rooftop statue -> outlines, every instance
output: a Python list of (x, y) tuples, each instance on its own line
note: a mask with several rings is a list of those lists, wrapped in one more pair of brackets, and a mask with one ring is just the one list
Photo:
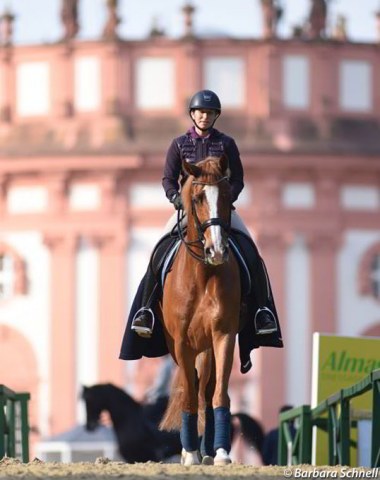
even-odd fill
[(79, 30), (78, 15), (78, 0), (62, 0), (61, 15), (61, 19), (63, 23), (64, 29), (64, 40), (69, 40), (74, 39)]
[(118, 0), (106, 0), (106, 4), (108, 12), (107, 20), (103, 30), (103, 39), (115, 39), (118, 37), (117, 32), (117, 27), (120, 22), (120, 19), (117, 14)]
[(309, 16), (308, 32), (308, 36), (313, 39), (324, 38), (326, 33), (326, 29), (327, 7), (326, 0), (312, 0), (312, 4)]
[(281, 17), (283, 12), (283, 8), (279, 4), (278, 0), (261, 0), (261, 4), (262, 8), (264, 22), (263, 37), (267, 39), (276, 37), (276, 33), (277, 25)]

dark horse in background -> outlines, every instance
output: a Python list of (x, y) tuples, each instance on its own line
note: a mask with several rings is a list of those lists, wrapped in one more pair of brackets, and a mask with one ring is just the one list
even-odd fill
[(89, 387), (83, 387), (82, 396), (86, 406), (86, 429), (92, 431), (99, 425), (100, 416), (103, 411), (109, 412), (119, 448), (119, 452), (127, 463), (153, 461), (162, 461), (180, 453), (181, 449), (180, 439), (178, 433), (159, 431), (158, 425), (165, 411), (168, 401), (167, 397), (160, 397), (155, 404), (140, 404), (123, 390), (111, 384), (100, 384)]
[[(183, 169), (189, 174), (181, 193), (187, 221), (187, 231), (181, 235), (182, 242), (164, 285), (162, 305), (162, 321), (168, 349), (179, 368), (168, 409), (161, 425), (165, 430), (180, 429), (182, 446), (182, 464), (189, 465), (202, 463), (224, 465), (231, 462), (230, 422), (231, 418), (228, 387), (232, 366), (236, 336), (242, 327), (240, 323), (241, 289), (239, 267), (235, 257), (229, 254), (229, 239), (231, 223), (231, 197), (228, 162), (226, 156), (219, 157), (209, 157), (195, 165), (183, 161)], [(202, 415), (205, 419), (201, 446), (198, 440), (200, 432), (198, 421)]]
[[(92, 432), (99, 424), (100, 416), (103, 411), (109, 412), (117, 440), (120, 454), (126, 462), (130, 463), (152, 461), (164, 461), (181, 453), (182, 446), (178, 432), (163, 432), (158, 429), (158, 425), (162, 418), (167, 407), (168, 397), (160, 397), (154, 404), (141, 404), (137, 402), (123, 390), (112, 384), (107, 384), (99, 384), (89, 387), (83, 387), (82, 398), (85, 402), (87, 419), (86, 428)], [(244, 413), (237, 413), (231, 417), (231, 424), (232, 442), (236, 435), (241, 436), (248, 447), (255, 449), (261, 454), (264, 437), (263, 429), (259, 423)]]

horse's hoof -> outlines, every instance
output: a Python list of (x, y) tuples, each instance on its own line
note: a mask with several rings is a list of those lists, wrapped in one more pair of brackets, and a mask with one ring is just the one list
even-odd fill
[(220, 448), (216, 450), (216, 455), (214, 459), (214, 465), (224, 466), (232, 463), (231, 459), (229, 455), (225, 449), (221, 448)]
[(182, 449), (181, 458), (181, 465), (186, 466), (196, 465), (200, 465), (200, 455), (198, 451), (187, 451), (184, 449)]
[(212, 456), (206, 455), (202, 457), (202, 465), (214, 465), (214, 458)]

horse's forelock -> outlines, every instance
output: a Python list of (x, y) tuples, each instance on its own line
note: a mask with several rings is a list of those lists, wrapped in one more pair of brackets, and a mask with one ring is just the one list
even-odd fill
[(192, 184), (194, 180), (201, 182), (208, 183), (216, 183), (225, 175), (229, 172), (223, 172), (221, 166), (220, 157), (214, 157), (210, 156), (196, 164), (202, 172), (196, 177), (190, 175), (183, 186), (181, 194), (185, 209), (188, 209), (190, 205), (190, 200)]
[(202, 170), (201, 177), (206, 179), (203, 181), (207, 181), (211, 182), (216, 180), (220, 178), (223, 174), (220, 163), (220, 157), (208, 157), (201, 162), (197, 164)]

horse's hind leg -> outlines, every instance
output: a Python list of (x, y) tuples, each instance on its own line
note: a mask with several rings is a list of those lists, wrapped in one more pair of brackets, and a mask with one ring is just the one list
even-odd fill
[(214, 447), (216, 454), (214, 461), (215, 465), (225, 465), (231, 463), (229, 453), (231, 449), (230, 422), (231, 424), (230, 401), (228, 394), (228, 385), (232, 367), (235, 342), (235, 335), (230, 334), (219, 337), (217, 341), (214, 341), (214, 345), (216, 372), (216, 382), (213, 400), (215, 427), (215, 436)]

